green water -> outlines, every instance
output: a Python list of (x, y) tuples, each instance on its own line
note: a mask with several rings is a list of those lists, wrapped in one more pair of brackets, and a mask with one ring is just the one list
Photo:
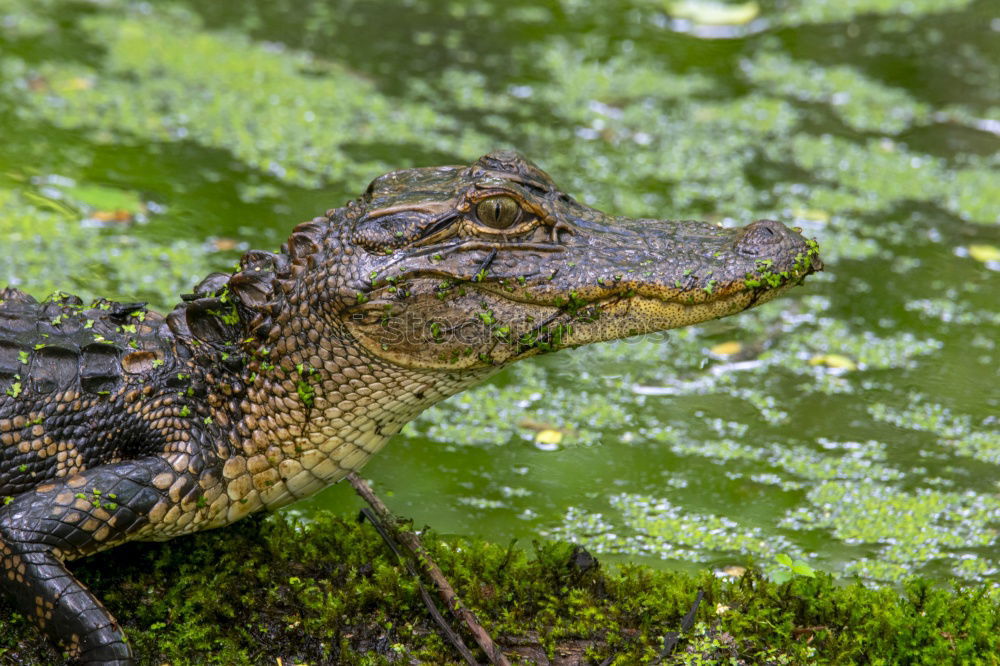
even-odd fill
[[(406, 1), (149, 3), (0, 0), (0, 279), (41, 296), (57, 288), (92, 296), (142, 297), (165, 309), (203, 273), (231, 265), (242, 248), (278, 246), (293, 225), (357, 195), (375, 175), (397, 167), (466, 162), (494, 148), (515, 147), (547, 169), (568, 192), (611, 213), (705, 219), (732, 224), (770, 216), (801, 227), (820, 242), (828, 270), (785, 299), (735, 318), (677, 332), (581, 349), (517, 364), (489, 383), (427, 411), (364, 470), (396, 511), (436, 530), (527, 544), (539, 534), (575, 540), (610, 559), (630, 559), (671, 567), (720, 567), (752, 560), (769, 568), (782, 552), (843, 576), (894, 582), (917, 571), (945, 579), (997, 579), (1000, 465), (1000, 8), (985, 0), (771, 1), (723, 6), (662, 0), (510, 2)], [(347, 488), (334, 487), (292, 509), (352, 512), (359, 506)], [(557, 446), (535, 441), (541, 427), (563, 434)]]

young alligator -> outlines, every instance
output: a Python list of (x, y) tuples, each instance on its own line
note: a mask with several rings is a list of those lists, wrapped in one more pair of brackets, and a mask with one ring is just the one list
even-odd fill
[(256, 511), (275, 509), (320, 490), (359, 468), (421, 410), (480, 381), (514, 361), (548, 351), (677, 327), (736, 313), (771, 299), (821, 266), (815, 243), (771, 220), (731, 230), (704, 223), (615, 218), (578, 203), (558, 189), (548, 175), (515, 153), (495, 151), (470, 165), (396, 171), (375, 179), (361, 198), (297, 227), (279, 253), (247, 252), (234, 274), (211, 274), (165, 318), (137, 303), (93, 302), (58, 293), (41, 303), (12, 288), (0, 292), (0, 588), (74, 659), (91, 664), (132, 664), (133, 654), (114, 618), (63, 563), (133, 540), (160, 540), (228, 524)]

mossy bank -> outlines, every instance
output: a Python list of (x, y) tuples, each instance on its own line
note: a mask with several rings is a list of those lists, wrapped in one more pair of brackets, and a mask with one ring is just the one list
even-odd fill
[[(1000, 610), (995, 589), (981, 586), (946, 588), (915, 579), (897, 589), (869, 589), (861, 584), (835, 585), (830, 577), (798, 577), (779, 585), (750, 572), (739, 579), (658, 571), (633, 564), (619, 568), (600, 563), (568, 543), (502, 545), (428, 536), (426, 544), (467, 604), (513, 659), (528, 663), (651, 663), (662, 653), (665, 635), (678, 631), (700, 588), (705, 592), (692, 630), (685, 633), (663, 663), (885, 663), (1000, 663)], [(145, 664), (305, 664), (458, 663), (458, 657), (431, 620), (414, 583), (370, 526), (321, 512), (307, 524), (283, 513), (163, 544), (131, 544), (105, 556), (81, 562), (74, 568), (120, 619)], [(28, 622), (0, 604), (0, 654), (0, 664), (52, 664), (60, 660)]]

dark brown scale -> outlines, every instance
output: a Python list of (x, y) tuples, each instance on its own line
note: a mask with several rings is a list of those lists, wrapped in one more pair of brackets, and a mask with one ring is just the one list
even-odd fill
[[(7, 442), (0, 438), (0, 499), (13, 496), (43, 482), (112, 461), (135, 456), (155, 449), (161, 438), (123, 408), (125, 391), (142, 379), (154, 380), (180, 367), (174, 351), (174, 339), (158, 315), (147, 313), (143, 304), (125, 304), (103, 301), (87, 306), (74, 296), (58, 295), (48, 302), (39, 303), (27, 295), (7, 290), (0, 311), (0, 428), (8, 430)], [(54, 396), (63, 396), (63, 401), (53, 401)]]
[(50, 301), (41, 303), (17, 291), (17, 296), (0, 301), (0, 388), (10, 396), (26, 399), (35, 394), (41, 395), (70, 390), (93, 394), (105, 394), (116, 389), (121, 384), (124, 371), (120, 360), (129, 353), (145, 349), (162, 361), (157, 367), (174, 364), (174, 337), (162, 323), (162, 316), (148, 312), (142, 303), (124, 304), (102, 300), (85, 307), (78, 297), (59, 294)]

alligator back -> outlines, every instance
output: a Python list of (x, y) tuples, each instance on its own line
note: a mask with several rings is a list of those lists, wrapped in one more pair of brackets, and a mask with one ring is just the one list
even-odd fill
[[(122, 303), (100, 300), (86, 305), (76, 296), (58, 293), (41, 302), (14, 288), (0, 289), (0, 502), (55, 477), (69, 476), (96, 465), (140, 455), (159, 444), (142, 418), (142, 401), (156, 385), (160, 390), (170, 383), (184, 385), (177, 348), (162, 316), (146, 309), (144, 303)], [(161, 382), (150, 381), (163, 374)]]

